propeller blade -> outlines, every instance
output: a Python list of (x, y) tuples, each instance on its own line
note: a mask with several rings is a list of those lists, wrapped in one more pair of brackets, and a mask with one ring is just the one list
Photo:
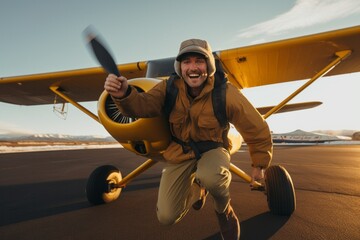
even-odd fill
[(105, 70), (106, 72), (114, 74), (117, 76), (120, 76), (120, 73), (114, 60), (110, 53), (101, 42), (99, 38), (96, 34), (88, 28), (84, 31), (89, 45), (92, 50), (93, 53), (100, 64)]

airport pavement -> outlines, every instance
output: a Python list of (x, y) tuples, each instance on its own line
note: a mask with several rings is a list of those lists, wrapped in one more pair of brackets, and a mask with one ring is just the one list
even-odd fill
[[(88, 176), (98, 166), (108, 164), (116, 165), (124, 176), (145, 160), (123, 149), (106, 149), (78, 150), (0, 154), (0, 239), (173, 239), (208, 239), (220, 239), (219, 230), (211, 199), (207, 201), (205, 207), (199, 211), (190, 210), (187, 216), (178, 224), (168, 227), (163, 226), (158, 223), (155, 210), (162, 163), (159, 163), (138, 177), (123, 190), (119, 199), (112, 203), (93, 207), (87, 202), (84, 190)], [(266, 197), (262, 192), (250, 191), (248, 184), (234, 175), (231, 187), (232, 204), (241, 222), (241, 239), (360, 239), (360, 146), (320, 146), (280, 146), (275, 147), (273, 164), (282, 164), (291, 175), (296, 189), (297, 209), (290, 217), (275, 216), (268, 212)], [(232, 156), (232, 162), (247, 172), (251, 171), (249, 156), (245, 150)]]

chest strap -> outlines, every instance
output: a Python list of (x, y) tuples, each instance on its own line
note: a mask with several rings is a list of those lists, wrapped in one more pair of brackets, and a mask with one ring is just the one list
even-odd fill
[(219, 147), (224, 147), (224, 144), (220, 142), (208, 141), (202, 141), (196, 142), (191, 139), (189, 142), (185, 142), (173, 136), (172, 139), (175, 142), (181, 145), (184, 154), (188, 153), (191, 150), (193, 150), (195, 155), (195, 157), (198, 161), (200, 159), (202, 154), (210, 150), (215, 149)]

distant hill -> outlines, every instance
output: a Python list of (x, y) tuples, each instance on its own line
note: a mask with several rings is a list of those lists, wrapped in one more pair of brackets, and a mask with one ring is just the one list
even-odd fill
[[(69, 144), (105, 144), (118, 143), (115, 139), (110, 136), (98, 136), (92, 135), (78, 136), (74, 135), (52, 134), (32, 134), (10, 133), (5, 134), (0, 134), (0, 142), (3, 145), (8, 145), (4, 142), (12, 143), (12, 144), (16, 143), (29, 144), (34, 143), (39, 144), (43, 143), (60, 144), (68, 145)], [(308, 141), (311, 139), (317, 139), (318, 142), (319, 139), (327, 141), (334, 141), (342, 139), (345, 137), (352, 138), (355, 133), (360, 131), (352, 130), (318, 130), (310, 132), (306, 132), (301, 130), (296, 130), (296, 131), (289, 133), (272, 134), (275, 139), (279, 138), (278, 140), (286, 138), (295, 138), (304, 140)]]
[(311, 132), (315, 133), (326, 134), (326, 135), (341, 136), (352, 137), (355, 132), (359, 132), (360, 130), (318, 130), (314, 131)]
[[(320, 143), (340, 141), (350, 141), (352, 140), (352, 136), (337, 135), (334, 131), (333, 134), (320, 133), (315, 131), (316, 132), (308, 132), (298, 129), (298, 130), (291, 132), (287, 133), (275, 134), (273, 132), (272, 136), (274, 143)], [(338, 133), (343, 134), (344, 132), (340, 131), (342, 132), (338, 132)]]
[(0, 134), (0, 142), (46, 142), (69, 143), (111, 143), (116, 142), (116, 140), (109, 136), (104, 137), (102, 136), (87, 135), (87, 136), (64, 135), (60, 134)]

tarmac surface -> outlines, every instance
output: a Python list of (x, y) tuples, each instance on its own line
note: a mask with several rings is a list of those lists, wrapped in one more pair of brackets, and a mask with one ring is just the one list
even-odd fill
[[(157, 222), (156, 205), (159, 180), (163, 163), (158, 163), (150, 169), (136, 178), (121, 193), (120, 198), (109, 204), (93, 206), (88, 203), (84, 191), (88, 177), (95, 168), (101, 165), (111, 164), (119, 168), (124, 176), (146, 160), (120, 148), (102, 149), (57, 151), (0, 154), (0, 239), (131, 239), (192, 239), (220, 239), (219, 229), (211, 197), (209, 197), (204, 208), (200, 211), (190, 210), (182, 221), (172, 226), (163, 226)], [(283, 165), (291, 175), (296, 190), (297, 208), (290, 217), (272, 215), (268, 208), (265, 193), (250, 190), (249, 184), (234, 175), (231, 187), (232, 204), (241, 222), (241, 239), (360, 239), (360, 145), (339, 146), (320, 145), (316, 146), (275, 146), (273, 165)], [(244, 150), (232, 156), (232, 162), (246, 172), (250, 172), (250, 162), (248, 152)]]

